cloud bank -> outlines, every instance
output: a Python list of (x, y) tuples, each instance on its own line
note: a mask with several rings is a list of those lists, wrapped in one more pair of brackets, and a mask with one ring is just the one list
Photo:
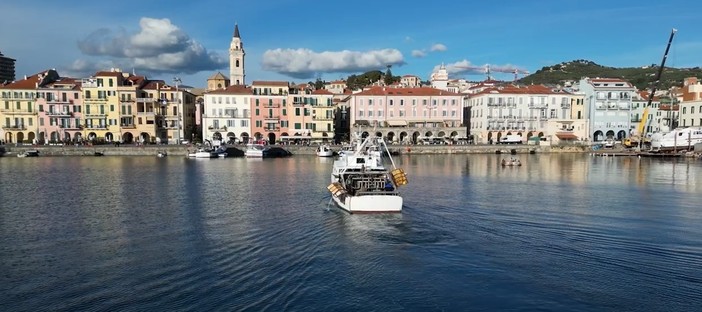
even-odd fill
[(105, 69), (104, 65), (111, 65), (125, 70), (132, 68), (152, 73), (182, 73), (191, 74), (203, 71), (210, 71), (220, 69), (228, 66), (228, 59), (206, 49), (202, 45), (191, 38), (168, 19), (158, 19), (143, 17), (139, 23), (140, 31), (131, 34), (123, 29), (113, 30), (105, 28), (96, 30), (78, 42), (78, 48), (83, 54), (97, 58), (97, 60), (77, 60), (66, 69), (70, 71), (89, 73)]
[(347, 73), (362, 72), (372, 70), (383, 70), (386, 65), (401, 65), (405, 64), (404, 58), (401, 52), (396, 49), (387, 49), (364, 51), (351, 51), (347, 50), (339, 51), (330, 51), (316, 52), (312, 50), (303, 48), (297, 49), (280, 49), (266, 50), (262, 58), (262, 69), (272, 71), (291, 77), (301, 79), (313, 78), (316, 74), (325, 73)]

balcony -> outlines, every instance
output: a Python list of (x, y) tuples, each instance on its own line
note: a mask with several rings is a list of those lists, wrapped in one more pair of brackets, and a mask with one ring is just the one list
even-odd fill
[(107, 102), (107, 98), (86, 98), (82, 100), (87, 104), (96, 103), (103, 103)]
[(275, 103), (271, 104), (265, 104), (264, 103), (263, 108), (278, 108), (282, 105)]
[(136, 127), (136, 125), (134, 124), (120, 124), (121, 128), (126, 129), (135, 129)]
[(266, 127), (262, 129), (265, 131), (272, 132), (280, 131), (280, 127)]
[(67, 130), (79, 130), (83, 129), (83, 126), (81, 125), (73, 125), (67, 124), (69, 125), (62, 125), (58, 126), (62, 129)]
[(527, 106), (531, 109), (545, 109), (549, 106), (547, 104), (543, 103), (539, 104), (535, 103), (531, 103)]
[(85, 113), (83, 117), (87, 119), (90, 118), (106, 118), (107, 116), (107, 114), (103, 113)]
[(47, 117), (48, 116), (55, 117), (72, 117), (74, 113), (66, 111), (62, 112), (48, 111), (50, 112), (46, 112)]
[(8, 109), (2, 108), (1, 107), (0, 112), (10, 115), (34, 115), (37, 114), (33, 111), (27, 111), (19, 109)]
[(641, 118), (639, 117), (633, 117), (629, 120), (632, 122), (640, 122), (641, 120)]
[(136, 102), (141, 103), (155, 103), (157, 99), (153, 98), (136, 98)]
[(86, 124), (85, 129), (90, 130), (107, 130), (108, 128), (108, 126), (106, 125), (87, 125)]
[(16, 131), (26, 130), (27, 129), (24, 125), (20, 124), (22, 125), (6, 125), (2, 127), (3, 130)]
[(562, 103), (561, 106), (562, 109), (568, 109), (570, 108), (570, 104), (566, 103)]
[(156, 114), (156, 113), (152, 111), (153, 112), (136, 112), (136, 115), (139, 116), (155, 116)]
[(276, 120), (276, 121), (280, 119), (279, 116), (265, 116), (264, 119), (267, 120)]
[(208, 130), (216, 132), (225, 132), (227, 131), (227, 127), (225, 126), (210, 126), (209, 125)]
[(619, 109), (622, 110), (629, 110), (631, 106), (630, 105), (629, 103), (620, 103), (618, 106)]

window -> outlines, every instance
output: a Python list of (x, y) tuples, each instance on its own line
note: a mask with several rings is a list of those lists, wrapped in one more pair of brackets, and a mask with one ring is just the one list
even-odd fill
[(373, 100), (371, 99), (368, 100), (368, 105), (371, 106), (369, 105), (373, 105)]
[(394, 102), (394, 100), (390, 99), (389, 101), (389, 105), (392, 106)]
[(423, 101), (422, 105), (423, 104), (425, 107), (427, 104), (427, 100), (425, 99), (421, 101)]
[(358, 116), (361, 117), (365, 116), (364, 115), (364, 112), (361, 110), (358, 111)]

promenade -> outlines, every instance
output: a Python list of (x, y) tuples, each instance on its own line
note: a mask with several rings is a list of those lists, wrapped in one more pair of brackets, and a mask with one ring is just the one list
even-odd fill
[[(169, 155), (185, 156), (190, 151), (194, 151), (197, 147), (188, 145), (144, 145), (140, 146), (130, 145), (124, 145), (117, 147), (112, 145), (78, 146), (42, 145), (37, 146), (27, 145), (16, 146), (12, 145), (5, 145), (0, 147), (0, 155), (4, 147), (5, 156), (13, 156), (28, 150), (38, 150), (42, 156), (93, 156), (95, 152), (101, 152), (106, 156), (154, 156), (163, 150)], [(524, 145), (391, 145), (387, 147), (391, 153), (400, 155), (425, 154), (494, 154), (498, 153), (509, 154), (513, 152), (518, 154), (562, 152), (591, 152), (587, 146), (546, 146)], [(315, 155), (316, 146), (290, 145), (275, 145), (271, 147), (284, 149), (295, 155)], [(227, 146), (230, 157), (244, 157), (245, 145)], [(342, 146), (336, 145), (331, 148), (338, 151)]]

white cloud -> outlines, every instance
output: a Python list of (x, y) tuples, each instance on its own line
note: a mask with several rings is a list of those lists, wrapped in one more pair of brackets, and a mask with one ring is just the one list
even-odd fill
[[(228, 64), (227, 58), (206, 50), (202, 45), (191, 38), (168, 19), (157, 19), (144, 17), (139, 21), (140, 31), (131, 35), (123, 29), (113, 31), (109, 29), (101, 29), (97, 30), (78, 42), (78, 46), (81, 52), (87, 55), (104, 58), (108, 58), (108, 61), (102, 60), (95, 62), (80, 60), (73, 63), (68, 69), (73, 70), (83, 68), (87, 71), (91, 65), (97, 66), (109, 62), (122, 65), (122, 69), (133, 68), (154, 73), (175, 73), (180, 72), (190, 74), (202, 71), (207, 71), (225, 68)], [(100, 71), (105, 68), (92, 68)]]
[(347, 50), (339, 51), (330, 51), (316, 52), (309, 49), (280, 49), (266, 50), (262, 59), (262, 69), (272, 71), (296, 78), (310, 78), (319, 73), (349, 73), (366, 71), (371, 70), (382, 70), (387, 65), (401, 65), (405, 64), (403, 54), (398, 49), (388, 49), (365, 51), (351, 51)]
[(445, 45), (440, 43), (435, 43), (437, 44), (433, 44), (430, 48), (430, 51), (435, 52), (442, 52), (447, 50), (447, 48)]
[(414, 57), (421, 58), (426, 56), (428, 54), (423, 50), (412, 50), (411, 55)]

